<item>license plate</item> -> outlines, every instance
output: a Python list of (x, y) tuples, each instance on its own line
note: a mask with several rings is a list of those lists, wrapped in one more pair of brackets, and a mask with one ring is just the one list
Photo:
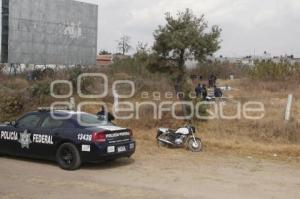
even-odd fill
[(132, 143), (130, 145), (130, 149), (134, 149), (135, 145), (136, 144)]
[(117, 148), (118, 152), (125, 152), (126, 151), (126, 147), (125, 146), (121, 146)]
[(82, 145), (82, 151), (85, 152), (90, 152), (91, 150), (90, 145)]
[(115, 147), (114, 146), (110, 146), (107, 148), (107, 152), (110, 153), (114, 153), (115, 151)]

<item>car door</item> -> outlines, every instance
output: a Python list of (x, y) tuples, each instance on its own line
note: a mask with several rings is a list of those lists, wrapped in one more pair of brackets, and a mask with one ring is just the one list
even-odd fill
[(12, 151), (13, 142), (18, 140), (18, 135), (15, 128), (12, 124), (4, 125), (0, 125), (0, 153), (5, 154), (10, 154)]
[(32, 146), (33, 135), (36, 131), (36, 129), (41, 120), (43, 116), (42, 114), (38, 113), (32, 113), (26, 115), (19, 119), (16, 123), (10, 130), (10, 132), (16, 132), (17, 134), (17, 139), (11, 140), (8, 144), (7, 146), (10, 153), (14, 155), (23, 156), (31, 156), (33, 155)]
[(42, 120), (36, 129), (33, 135), (33, 139), (32, 148), (34, 155), (44, 159), (52, 159), (55, 157), (56, 147), (56, 143), (58, 139), (58, 134), (55, 133), (55, 130), (61, 128), (64, 124), (63, 120), (59, 120), (52, 118), (50, 114), (47, 114)]

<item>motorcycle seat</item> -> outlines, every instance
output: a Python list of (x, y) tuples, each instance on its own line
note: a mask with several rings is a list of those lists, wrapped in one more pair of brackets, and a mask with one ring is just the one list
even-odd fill
[(169, 134), (170, 133), (174, 133), (175, 135), (176, 130), (172, 129), (168, 129)]

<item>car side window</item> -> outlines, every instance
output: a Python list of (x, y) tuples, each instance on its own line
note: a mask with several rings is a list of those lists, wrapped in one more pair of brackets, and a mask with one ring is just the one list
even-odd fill
[(70, 122), (66, 120), (64, 120), (63, 127), (64, 128), (75, 128), (75, 125)]
[(29, 115), (27, 116), (26, 116), (20, 119), (17, 123), (17, 127), (22, 128), (29, 128), (36, 127), (39, 122), (41, 118), (39, 115)]
[(56, 120), (51, 117), (51, 116), (47, 116), (49, 117), (46, 117), (42, 123), (41, 128), (58, 128), (62, 126), (63, 125), (63, 121), (61, 120)]

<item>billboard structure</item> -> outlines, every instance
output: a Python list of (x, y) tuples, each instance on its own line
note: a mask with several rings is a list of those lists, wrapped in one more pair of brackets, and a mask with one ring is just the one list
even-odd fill
[(73, 0), (2, 0), (2, 28), (1, 51), (1, 63), (38, 64), (44, 65), (49, 64), (60, 64), (64, 65), (75, 64), (80, 64), (84, 65), (95, 64), (97, 51), (97, 36), (98, 6), (94, 4), (85, 3)]

